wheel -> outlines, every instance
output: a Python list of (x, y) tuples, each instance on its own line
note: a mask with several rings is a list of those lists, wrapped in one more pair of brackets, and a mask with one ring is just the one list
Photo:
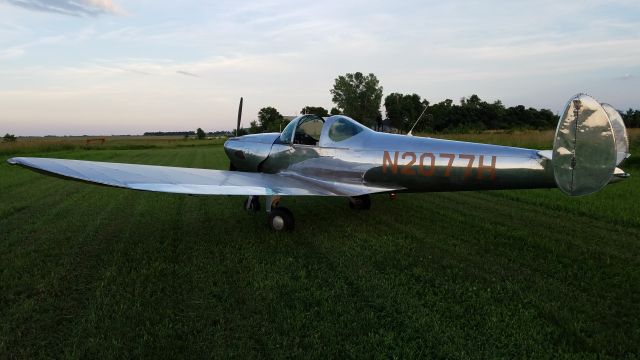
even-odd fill
[(234, 164), (230, 162), (229, 167), (229, 171), (236, 171), (237, 169)]
[(257, 212), (261, 209), (259, 198), (258, 196), (248, 196), (244, 201), (244, 209), (250, 212)]
[(277, 231), (283, 231), (281, 230), (292, 231), (294, 228), (294, 218), (292, 213), (286, 208), (282, 207), (278, 207), (271, 210), (268, 217), (268, 224), (272, 230)]
[(369, 210), (371, 207), (371, 200), (369, 194), (358, 196), (349, 198), (349, 206), (351, 209), (358, 210)]

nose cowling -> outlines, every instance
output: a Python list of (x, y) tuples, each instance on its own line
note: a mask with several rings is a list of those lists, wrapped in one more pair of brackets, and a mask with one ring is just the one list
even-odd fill
[(272, 146), (275, 141), (280, 135), (279, 133), (265, 133), (263, 134), (256, 134), (230, 138), (225, 142), (224, 147), (225, 152), (231, 163), (231, 168), (241, 171), (255, 172), (259, 170), (259, 166), (269, 155)]

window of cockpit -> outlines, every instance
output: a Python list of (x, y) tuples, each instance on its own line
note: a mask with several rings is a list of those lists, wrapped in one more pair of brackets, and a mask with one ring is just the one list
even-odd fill
[(291, 121), (283, 130), (280, 136), (280, 142), (286, 144), (291, 144), (294, 130), (295, 130), (297, 121)]
[(357, 125), (352, 122), (345, 119), (337, 119), (331, 126), (328, 134), (330, 139), (335, 142), (339, 142), (350, 138), (354, 136), (363, 131), (363, 128)]
[(300, 119), (296, 128), (294, 138), (294, 144), (311, 145), (317, 145), (319, 141), (324, 121), (321, 117), (314, 115), (307, 115)]

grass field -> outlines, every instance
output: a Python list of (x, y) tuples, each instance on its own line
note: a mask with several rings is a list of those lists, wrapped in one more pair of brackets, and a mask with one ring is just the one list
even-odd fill
[[(594, 195), (572, 199), (555, 190), (538, 190), (418, 194), (401, 194), (395, 202), (382, 195), (374, 196), (371, 211), (351, 212), (345, 199), (300, 197), (282, 199), (296, 215), (296, 232), (276, 235), (268, 230), (264, 214), (248, 215), (241, 207), (243, 197), (197, 197), (128, 191), (61, 180), (5, 164), (11, 154), (224, 169), (228, 164), (219, 142), (159, 144), (108, 146), (97, 147), (50, 145), (0, 149), (0, 358), (189, 357), (303, 357), (570, 358), (638, 358), (640, 346), (640, 161), (632, 157), (624, 168), (634, 176)], [(550, 148), (551, 135), (533, 134), (458, 135), (457, 139)], [(640, 133), (632, 133), (633, 153), (640, 155)]]

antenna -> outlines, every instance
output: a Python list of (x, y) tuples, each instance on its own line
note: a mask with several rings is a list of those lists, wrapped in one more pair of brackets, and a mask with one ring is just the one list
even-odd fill
[(415, 127), (422, 117), (426, 111), (427, 110), (427, 106), (426, 104), (422, 112), (410, 130), (407, 134), (407, 136), (413, 136), (412, 132)]

